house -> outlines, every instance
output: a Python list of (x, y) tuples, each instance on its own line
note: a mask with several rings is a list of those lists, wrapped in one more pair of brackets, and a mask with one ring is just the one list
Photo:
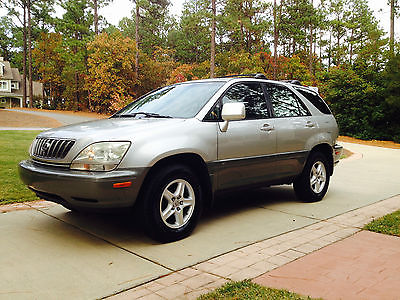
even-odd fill
[[(4, 61), (3, 57), (0, 57), (0, 108), (23, 107), (23, 88), (22, 77), (19, 72), (18, 68), (11, 68), (9, 61)], [(33, 96), (43, 97), (43, 87), (42, 83), (33, 81)], [(29, 85), (27, 80), (26, 84), (27, 90), (27, 101), (29, 101)]]

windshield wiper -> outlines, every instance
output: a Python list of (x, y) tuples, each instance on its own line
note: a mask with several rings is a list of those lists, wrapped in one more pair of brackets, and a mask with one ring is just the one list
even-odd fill
[(135, 112), (137, 113), (123, 114), (115, 115), (112, 117), (125, 118), (135, 117), (138, 115), (144, 115), (145, 117), (154, 118), (173, 118), (172, 116), (162, 115), (156, 113), (142, 112)]

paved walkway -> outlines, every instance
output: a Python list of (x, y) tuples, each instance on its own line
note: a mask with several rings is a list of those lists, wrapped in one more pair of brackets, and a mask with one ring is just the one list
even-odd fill
[(321, 297), (326, 300), (345, 299), (400, 299), (400, 238), (366, 231), (361, 231), (350, 237), (326, 247), (302, 258), (262, 275), (254, 280), (255, 282), (269, 287), (282, 288), (317, 298)]
[(109, 299), (193, 299), (212, 290), (230, 280), (236, 281), (255, 278), (255, 282), (271, 287), (285, 288), (306, 295), (328, 299), (397, 299), (400, 291), (400, 239), (362, 231), (362, 227), (374, 219), (400, 209), (400, 195), (305, 227), (282, 235), (253, 244), (170, 274), (161, 278), (113, 296)]
[(8, 130), (12, 130), (29, 131), (43, 131), (51, 129), (52, 128), (38, 127), (0, 127), (0, 131)]

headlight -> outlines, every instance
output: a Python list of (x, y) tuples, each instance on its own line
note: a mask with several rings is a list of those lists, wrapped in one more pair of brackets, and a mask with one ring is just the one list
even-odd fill
[(90, 145), (81, 151), (77, 157), (73, 160), (71, 164), (70, 169), (76, 170), (99, 171), (108, 171), (112, 170), (117, 167), (120, 162), (130, 146), (130, 142), (98, 142)]

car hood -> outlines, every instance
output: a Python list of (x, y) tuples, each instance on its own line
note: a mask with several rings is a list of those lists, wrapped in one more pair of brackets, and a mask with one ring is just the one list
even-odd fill
[(124, 118), (109, 118), (70, 125), (52, 129), (41, 133), (38, 137), (71, 139), (78, 140), (83, 139), (88, 141), (105, 141), (126, 140), (130, 141), (138, 135), (147, 134), (159, 128), (167, 129), (171, 130), (171, 127), (179, 126), (187, 120), (185, 119), (178, 119), (144, 118), (140, 119)]

